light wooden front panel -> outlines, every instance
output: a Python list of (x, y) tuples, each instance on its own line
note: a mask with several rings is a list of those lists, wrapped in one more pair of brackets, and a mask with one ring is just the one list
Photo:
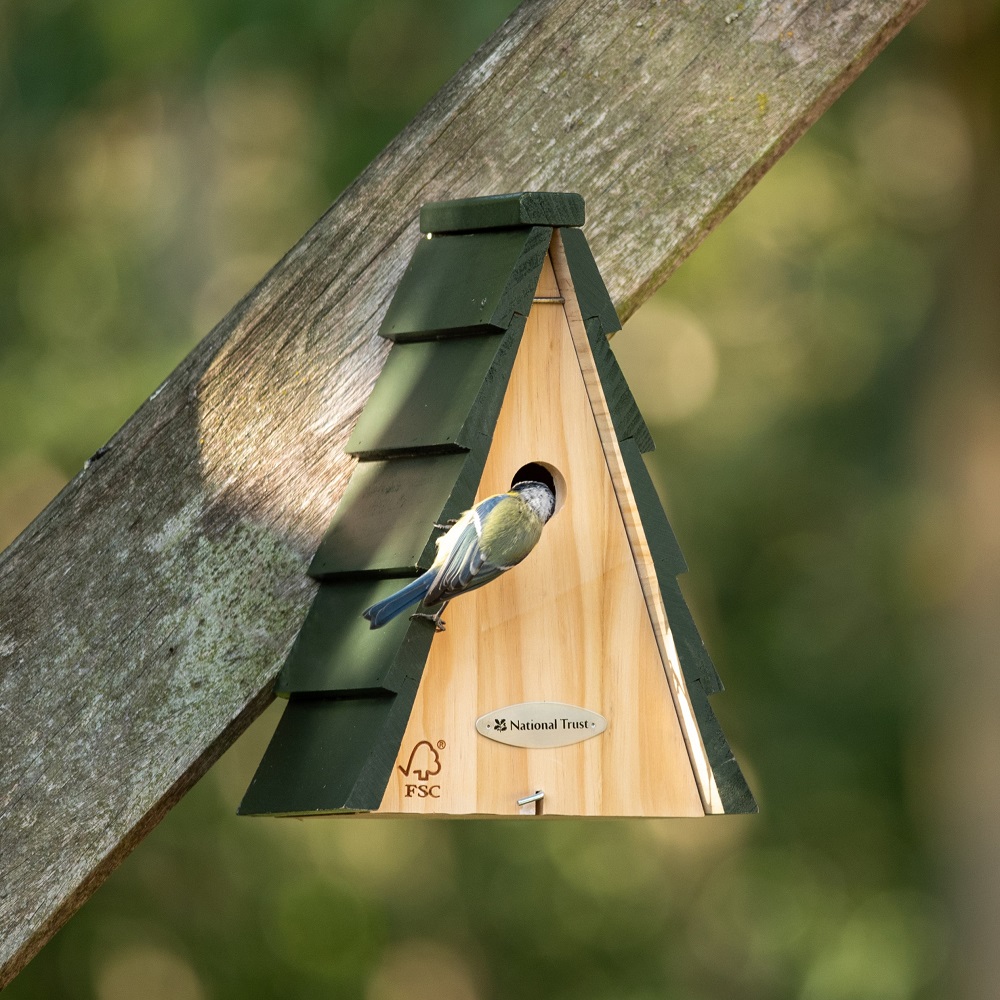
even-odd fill
[[(675, 709), (563, 306), (557, 302), (538, 302), (532, 308), (501, 412), (477, 500), (508, 489), (518, 468), (533, 460), (555, 467), (567, 483), (563, 505), (546, 527), (539, 545), (525, 561), (488, 586), (454, 600), (445, 611), (447, 630), (435, 637), (406, 733), (379, 812), (519, 815), (516, 799), (543, 789), (543, 814), (594, 815), (704, 815), (704, 810)], [(514, 748), (479, 736), (474, 725), (478, 716), (511, 704), (535, 700), (565, 702), (599, 712), (610, 721), (605, 734), (568, 747), (545, 749)], [(548, 261), (537, 292), (541, 298), (559, 294)], [(409, 775), (402, 774), (416, 746), (423, 743)]]

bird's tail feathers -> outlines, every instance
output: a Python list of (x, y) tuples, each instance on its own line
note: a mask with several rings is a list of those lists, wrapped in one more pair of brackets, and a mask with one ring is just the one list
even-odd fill
[(376, 603), (362, 612), (363, 617), (369, 620), (371, 629), (380, 628), (396, 617), (405, 610), (424, 598), (430, 587), (434, 575), (433, 571), (427, 571), (392, 595)]

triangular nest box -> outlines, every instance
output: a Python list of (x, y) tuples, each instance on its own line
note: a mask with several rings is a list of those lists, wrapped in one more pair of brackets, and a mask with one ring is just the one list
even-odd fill
[[(653, 443), (606, 339), (621, 326), (581, 229), (585, 207), (579, 195), (531, 193), (425, 205), (421, 214), (421, 238), (380, 329), (394, 346), (348, 444), (359, 463), (310, 568), (320, 590), (278, 680), (277, 690), (289, 703), (240, 809), (243, 814), (298, 815), (351, 812), (510, 816), (528, 812), (552, 815), (681, 816), (757, 810), (706, 697), (722, 688), (675, 580), (686, 567), (641, 456)], [(548, 469), (557, 489), (557, 509), (534, 552), (502, 577), (448, 605), (445, 633), (405, 615), (372, 632), (360, 612), (430, 566), (439, 524), (507, 488), (529, 464)], [(557, 746), (517, 746), (504, 742), (518, 726), (517, 739), (571, 742)]]

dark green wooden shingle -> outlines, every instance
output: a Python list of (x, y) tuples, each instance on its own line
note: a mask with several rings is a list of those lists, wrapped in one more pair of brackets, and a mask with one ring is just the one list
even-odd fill
[(608, 342), (608, 335), (620, 329), (621, 325), (583, 233), (576, 230), (562, 230), (561, 235), (576, 295), (604, 392), (619, 440), (634, 438), (641, 452), (651, 451), (656, 447), (620, 367)]
[(658, 581), (668, 620), (685, 676), (688, 681), (698, 680), (706, 694), (711, 695), (725, 690), (693, 619), (677, 579), (669, 575), (661, 580), (658, 574)]
[[(432, 526), (458, 516), (471, 505), (485, 459), (465, 453), (400, 458), (359, 463), (310, 566), (309, 574), (318, 579), (362, 575), (401, 576), (428, 568), (433, 557), (436, 532)], [(470, 493), (468, 488), (471, 478), (476, 478)]]
[(380, 629), (372, 630), (361, 614), (364, 609), (394, 592), (411, 578), (390, 578), (375, 580), (338, 581), (321, 584), (310, 610), (278, 678), (276, 693), (280, 696), (322, 694), (328, 696), (357, 697), (396, 693), (406, 676), (419, 675), (429, 651), (434, 629), (430, 622), (409, 620), (408, 614), (401, 615)]
[(722, 690), (722, 684), (691, 616), (676, 578), (678, 574), (687, 571), (687, 566), (641, 455), (633, 441), (625, 440), (620, 446), (646, 539), (652, 556), (659, 586), (670, 626), (687, 680), (699, 679), (706, 694), (710, 694)]
[(620, 322), (583, 232), (576, 229), (565, 229), (560, 231), (567, 260), (583, 320), (597, 318), (600, 322), (603, 334), (607, 336), (622, 328)]
[(589, 341), (605, 398), (608, 404), (618, 440), (633, 439), (640, 452), (645, 453), (654, 450), (654, 442), (600, 323), (599, 318), (593, 317), (585, 321)]
[(333, 699), (321, 698), (291, 698), (288, 703), (262, 761), (238, 810), (241, 815), (314, 815), (337, 812), (372, 811), (379, 807), (407, 725), (420, 676), (404, 678), (399, 694), (376, 698)]
[(644, 531), (655, 561), (658, 575), (671, 578), (687, 571), (688, 567), (674, 533), (664, 512), (660, 499), (635, 440), (620, 440), (620, 449), (637, 507), (642, 518)]
[(382, 323), (379, 334), (393, 341), (428, 340), (458, 334), (494, 333), (507, 330), (515, 313), (527, 316), (552, 233), (548, 226), (424, 238), (419, 242)]
[(581, 227), (585, 220), (585, 205), (583, 197), (574, 193), (534, 192), (518, 193), (439, 202), (424, 204), (420, 214), (420, 229), (425, 233), (468, 232), (503, 228), (542, 225), (552, 227)]
[(724, 689), (683, 597), (676, 575), (686, 571), (687, 567), (635, 441), (627, 438), (620, 446), (645, 536), (652, 556), (658, 584), (697, 722), (726, 813), (757, 812), (757, 806), (708, 701), (708, 696)]
[(733, 754), (721, 727), (711, 707), (707, 696), (698, 680), (687, 682), (693, 709), (711, 766), (724, 810), (728, 814), (746, 814), (757, 813), (759, 809), (740, 767)]
[(395, 344), (347, 445), (348, 453), (367, 459), (422, 452), (440, 452), (467, 449), (479, 443), (484, 415), (495, 421), (497, 408), (496, 391), (506, 387), (520, 330), (497, 336), (458, 337), (436, 341)]

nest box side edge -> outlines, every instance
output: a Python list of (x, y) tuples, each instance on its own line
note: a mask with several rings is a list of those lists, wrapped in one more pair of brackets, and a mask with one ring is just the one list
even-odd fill
[[(688, 568), (641, 454), (653, 449), (652, 439), (607, 338), (621, 326), (584, 234), (578, 230), (559, 230), (557, 239), (573, 288), (605, 402), (609, 412), (624, 470), (641, 525), (642, 536), (652, 561), (657, 586), (697, 728), (700, 747), (691, 747), (694, 758), (702, 749), (712, 772), (702, 784), (707, 810), (734, 813), (757, 812), (756, 803), (707, 697), (724, 689), (682, 594), (677, 577)], [(711, 805), (717, 794), (721, 810)]]

